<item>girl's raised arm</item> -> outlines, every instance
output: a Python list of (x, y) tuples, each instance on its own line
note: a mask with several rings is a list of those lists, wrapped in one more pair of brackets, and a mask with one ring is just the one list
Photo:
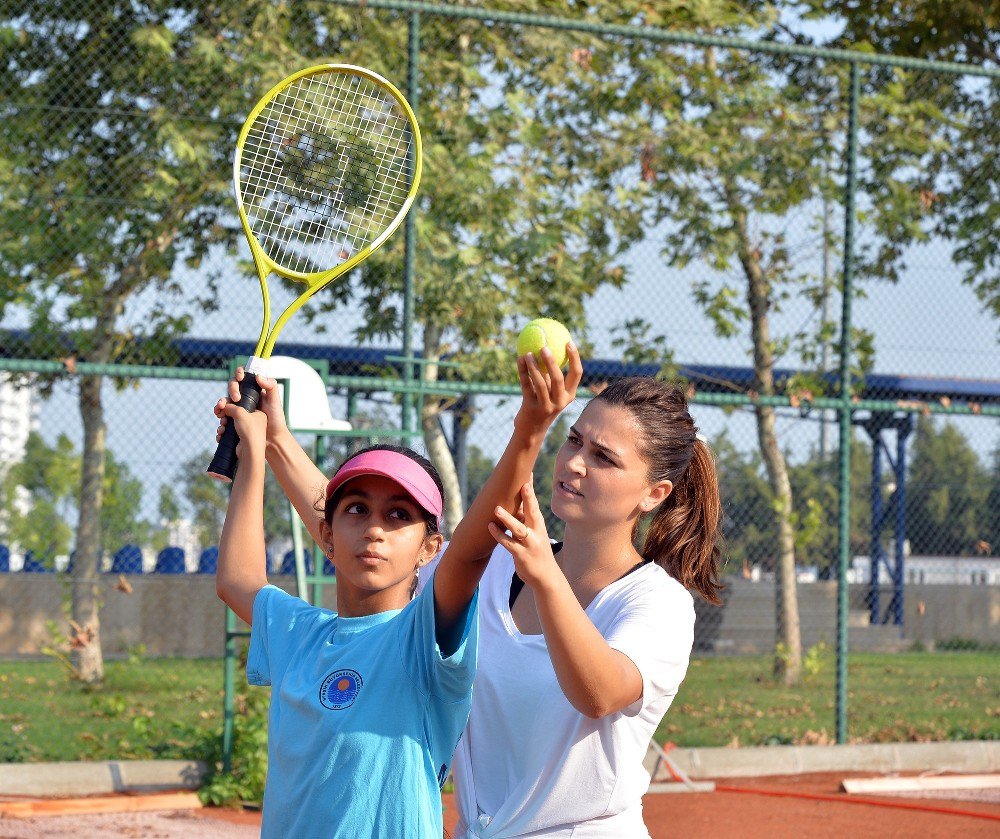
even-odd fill
[(257, 593), (267, 584), (263, 511), (266, 417), (262, 412), (249, 413), (235, 404), (229, 404), (223, 409), (230, 422), (236, 422), (240, 441), (237, 451), (240, 464), (234, 479), (220, 541), (216, 581), (217, 595), (247, 624), (252, 624), (253, 604)]
[(547, 347), (542, 350), (544, 373), (531, 353), (517, 359), (522, 402), (514, 421), (513, 433), (499, 462), (456, 529), (435, 573), (434, 593), (439, 631), (448, 629), (465, 611), (484, 572), (496, 543), (487, 526), (496, 519), (497, 508), (516, 513), (521, 488), (530, 478), (547, 430), (559, 415), (573, 400), (582, 377), (582, 364), (577, 348), (571, 343), (567, 346), (568, 370), (565, 376), (556, 364), (552, 353)]

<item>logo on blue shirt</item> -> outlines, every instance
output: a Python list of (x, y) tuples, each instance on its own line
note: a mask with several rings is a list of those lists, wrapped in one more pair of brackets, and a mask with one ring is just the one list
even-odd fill
[(321, 686), (319, 698), (322, 705), (330, 710), (342, 710), (353, 704), (363, 685), (363, 679), (355, 670), (343, 669), (334, 672), (327, 676)]

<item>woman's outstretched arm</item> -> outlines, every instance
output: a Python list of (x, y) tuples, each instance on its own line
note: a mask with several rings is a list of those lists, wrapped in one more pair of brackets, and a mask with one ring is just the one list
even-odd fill
[[(611, 647), (591, 621), (554, 558), (541, 511), (531, 483), (527, 482), (521, 489), (524, 514), (523, 523), (503, 511), (496, 511), (500, 526), (490, 525), (491, 534), (513, 555), (518, 575), (531, 587), (550, 658), (563, 693), (578, 712), (595, 720), (626, 708), (642, 696), (643, 682), (638, 667), (627, 655)], [(502, 528), (508, 528), (514, 536), (508, 536)]]

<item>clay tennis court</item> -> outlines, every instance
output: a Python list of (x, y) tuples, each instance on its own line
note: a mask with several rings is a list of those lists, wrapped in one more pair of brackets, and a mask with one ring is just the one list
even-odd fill
[[(995, 793), (951, 793), (948, 797), (850, 796), (840, 791), (840, 780), (851, 777), (871, 777), (871, 773), (831, 773), (719, 780), (714, 793), (649, 793), (644, 799), (645, 818), (653, 839), (681, 836), (705, 836), (721, 839), (752, 837), (839, 837), (866, 834), (876, 825), (879, 834), (887, 839), (918, 836), (928, 839), (995, 837), (1000, 834), (1000, 801)], [(0, 818), (0, 839), (27, 839), (65, 837), (84, 839), (118, 836), (151, 839), (249, 839), (259, 834), (260, 815), (254, 812), (208, 809), (198, 810), (38, 817), (24, 819)], [(454, 829), (456, 814), (451, 794), (444, 795), (446, 830)]]

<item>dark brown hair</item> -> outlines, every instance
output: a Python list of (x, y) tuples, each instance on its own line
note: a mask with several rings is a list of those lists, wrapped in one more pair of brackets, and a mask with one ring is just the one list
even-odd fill
[(694, 590), (711, 603), (721, 603), (719, 593), (723, 587), (719, 580), (721, 504), (714, 461), (707, 444), (699, 438), (683, 392), (676, 386), (647, 376), (617, 379), (595, 398), (627, 409), (640, 426), (642, 433), (638, 445), (639, 453), (649, 465), (648, 480), (652, 482), (667, 480), (673, 484), (672, 492), (654, 512), (640, 552), (645, 559), (654, 561), (685, 586)]

